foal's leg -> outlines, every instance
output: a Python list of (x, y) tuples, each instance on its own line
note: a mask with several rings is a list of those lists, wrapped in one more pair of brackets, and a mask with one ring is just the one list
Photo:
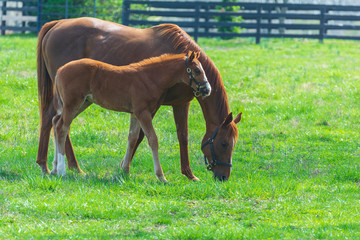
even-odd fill
[(121, 168), (126, 172), (128, 173), (129, 172), (132, 159), (137, 146), (137, 143), (140, 130), (140, 124), (136, 117), (132, 114), (131, 117), (129, 133), (128, 138), (128, 144), (124, 159), (123, 160), (121, 164)]
[(83, 99), (79, 97), (80, 98), (72, 99), (72, 104), (63, 103), (63, 108), (61, 114), (57, 115), (54, 119), (53, 127), (54, 127), (56, 151), (56, 163), (57, 163), (52, 172), (56, 173), (63, 176), (66, 174), (65, 159), (65, 144), (67, 137), (69, 134), (70, 125), (73, 119), (79, 114), (86, 109), (89, 105), (86, 104)]
[[(128, 152), (128, 148), (126, 154), (130, 153), (130, 160), (129, 167), (130, 165), (132, 160), (139, 145), (142, 141), (144, 137), (144, 131), (143, 131), (140, 126), (140, 129), (137, 136), (133, 136), (131, 136), (135, 138), (136, 137), (136, 142), (133, 138), (132, 141), (135, 141), (134, 145), (131, 150), (132, 151)], [(152, 113), (152, 119), (159, 108), (161, 106), (158, 106), (154, 111), (153, 115)], [(129, 133), (129, 135), (131, 130), (132, 132), (132, 127), (133, 127), (130, 122), (130, 126)], [(123, 159), (122, 163), (124, 161)]]
[(199, 180), (192, 172), (189, 161), (188, 144), (188, 117), (190, 102), (180, 105), (174, 105), (173, 108), (174, 119), (176, 124), (177, 134), (180, 150), (181, 166), (181, 170), (182, 174), (186, 176), (189, 180), (197, 181)]
[[(54, 128), (54, 133), (55, 151), (53, 163), (53, 169), (50, 174), (57, 175), (58, 171), (57, 173), (58, 157), (57, 159), (59, 149), (58, 146), (58, 141), (56, 135), (55, 127)], [(57, 124), (60, 118), (60, 115), (55, 115), (52, 121), (52, 125), (54, 126)]]
[(167, 182), (160, 164), (158, 153), (158, 140), (154, 129), (152, 123), (152, 116), (150, 112), (143, 112), (140, 114), (135, 114), (140, 123), (141, 127), (143, 130), (148, 140), (149, 145), (152, 151), (154, 167), (155, 173), (159, 180), (163, 182)]
[(64, 114), (59, 115), (53, 119), (57, 118), (55, 122), (54, 120), (55, 144), (55, 154), (54, 166), (54, 170), (51, 172), (62, 176), (66, 175), (65, 160), (65, 145), (66, 137), (69, 131), (71, 120), (66, 119), (66, 115), (64, 119)]

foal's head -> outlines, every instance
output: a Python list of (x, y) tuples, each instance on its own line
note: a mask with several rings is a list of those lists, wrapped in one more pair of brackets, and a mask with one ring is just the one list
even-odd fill
[(199, 60), (198, 59), (200, 56), (200, 52), (196, 52), (190, 51), (186, 57), (185, 58), (186, 70), (190, 80), (189, 79), (189, 84), (196, 98), (197, 97), (201, 97), (199, 96), (205, 97), (209, 96), (211, 92), (211, 87), (208, 81), (202, 66)]

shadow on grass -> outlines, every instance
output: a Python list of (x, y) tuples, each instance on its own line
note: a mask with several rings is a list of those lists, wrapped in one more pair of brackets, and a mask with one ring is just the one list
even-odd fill
[[(119, 234), (66, 234), (52, 235), (52, 234), (45, 236), (36, 237), (36, 239), (46, 240), (50, 238), (51, 239), (70, 239), (74, 238), (79, 239), (133, 239), (134, 237), (137, 239), (149, 238), (153, 235), (145, 231), (135, 230), (131, 232), (129, 231)], [(30, 236), (28, 237), (32, 237), (34, 236)]]
[(11, 171), (6, 169), (0, 168), (0, 180), (13, 181), (17, 181), (22, 180), (24, 179), (24, 175), (16, 172), (15, 171)]
[(63, 178), (64, 180), (69, 181), (81, 181), (94, 184), (107, 185), (121, 185), (128, 181), (130, 178), (129, 174), (128, 174), (121, 170), (112, 170), (114, 171), (98, 172), (93, 172), (87, 173), (83, 175), (78, 173), (79, 172), (72, 171), (68, 171), (67, 175)]

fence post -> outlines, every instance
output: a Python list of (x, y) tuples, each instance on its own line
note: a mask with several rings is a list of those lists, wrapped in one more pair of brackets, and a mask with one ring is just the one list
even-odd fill
[(96, 0), (94, 0), (93, 14), (94, 19), (96, 16)]
[(205, 32), (206, 38), (209, 32), (209, 28), (208, 26), (209, 20), (209, 12), (210, 8), (208, 4), (207, 4), (205, 8), (206, 13), (205, 16), (206, 14), (205, 21), (206, 25), (205, 30)]
[(129, 15), (128, 11), (130, 6), (130, 3), (126, 2), (128, 1), (123, 1), (122, 14), (122, 24), (124, 25), (128, 25)]
[(262, 10), (260, 5), (258, 6), (257, 7), (257, 20), (256, 35), (256, 44), (259, 44), (260, 43), (261, 33), (261, 10)]
[(68, 0), (66, 0), (65, 3), (65, 19), (68, 19)]
[(319, 38), (319, 42), (322, 43), (323, 43), (324, 36), (325, 30), (325, 16), (326, 8), (324, 7), (321, 8), (320, 21)]
[[(5, 35), (6, 21), (7, 20), (1, 20), (1, 29), (2, 27), (1, 31), (1, 35)], [(7, 1), (3, 1), (2, 8), (2, 16), (5, 16), (6, 14)]]
[(41, 21), (41, 0), (38, 0), (37, 16), (37, 33), (39, 33), (41, 28), (41, 24), (42, 26)]
[(268, 26), (267, 33), (270, 34), (271, 34), (272, 30), (271, 27), (268, 27), (271, 25), (272, 21), (271, 14), (272, 14), (272, 10), (270, 7), (267, 12), (269, 17), (268, 16), (267, 22)]
[(197, 4), (195, 14), (195, 19), (194, 34), (194, 39), (196, 43), (198, 39), (199, 27), (199, 20), (200, 10), (200, 6), (201, 5)]

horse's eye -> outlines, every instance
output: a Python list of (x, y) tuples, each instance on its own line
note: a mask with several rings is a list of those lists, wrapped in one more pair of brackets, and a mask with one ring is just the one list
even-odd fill
[(226, 148), (228, 145), (226, 142), (221, 142), (222, 147)]
[(200, 73), (201, 75), (201, 71), (200, 70), (196, 68), (194, 71), (195, 73), (199, 75)]

